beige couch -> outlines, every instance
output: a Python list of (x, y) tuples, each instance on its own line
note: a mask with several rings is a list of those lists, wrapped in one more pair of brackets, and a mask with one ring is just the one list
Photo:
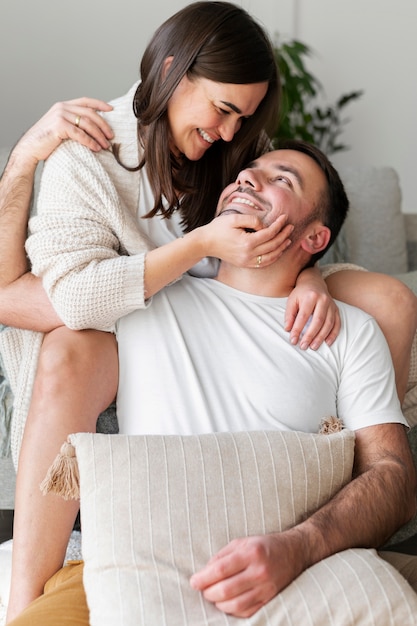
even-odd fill
[[(326, 256), (324, 262), (340, 261), (359, 264), (370, 270), (397, 275), (403, 280), (417, 293), (417, 214), (404, 215), (401, 211), (401, 193), (399, 179), (394, 169), (389, 167), (378, 167), (360, 168), (352, 167), (341, 171), (351, 205), (349, 216), (336, 243)], [(0, 454), (0, 510), (13, 510), (15, 475), (10, 455), (6, 453)], [(1, 388), (4, 394), (0, 396), (0, 410), (4, 411), (0, 419), (0, 439), (4, 441), (7, 434), (7, 427), (5, 423), (6, 403), (11, 400), (4, 381)], [(101, 419), (101, 431), (115, 428), (114, 411), (110, 410)], [(417, 522), (415, 519), (399, 537), (400, 539), (417, 531)], [(0, 149), (0, 171), (2, 171), (9, 151)], [(414, 427), (410, 440), (414, 448), (415, 459), (417, 459), (417, 438)], [(417, 363), (414, 376), (417, 382)], [(40, 184), (38, 172), (36, 187)]]

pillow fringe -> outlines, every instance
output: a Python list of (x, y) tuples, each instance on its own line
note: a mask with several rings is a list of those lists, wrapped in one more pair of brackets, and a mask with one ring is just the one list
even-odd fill
[[(49, 493), (53, 493), (60, 496), (66, 500), (75, 500), (80, 499), (79, 471), (75, 448), (68, 440), (61, 447), (60, 451), (53, 462), (40, 486), (41, 492), (45, 495)], [(343, 422), (338, 417), (330, 416), (322, 420), (319, 432), (321, 434), (329, 434), (339, 432), (343, 429)]]
[(80, 498), (79, 475), (79, 471), (75, 448), (71, 443), (65, 442), (61, 447), (60, 451), (53, 462), (40, 486), (41, 492), (45, 495), (49, 493), (53, 493), (60, 496), (66, 500), (76, 500)]
[(322, 419), (320, 425), (319, 434), (330, 434), (339, 432), (344, 429), (343, 422), (340, 418), (333, 416), (329, 416)]

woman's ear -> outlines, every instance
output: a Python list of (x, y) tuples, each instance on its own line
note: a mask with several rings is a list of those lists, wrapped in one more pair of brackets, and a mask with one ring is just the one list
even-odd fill
[(173, 56), (169, 56), (164, 60), (162, 68), (162, 77), (163, 81), (165, 79), (170, 68), (174, 57)]
[(329, 228), (318, 222), (314, 224), (308, 234), (306, 234), (303, 238), (301, 242), (301, 247), (307, 252), (312, 255), (317, 253), (321, 251), (326, 248), (329, 242), (331, 236), (331, 232)]

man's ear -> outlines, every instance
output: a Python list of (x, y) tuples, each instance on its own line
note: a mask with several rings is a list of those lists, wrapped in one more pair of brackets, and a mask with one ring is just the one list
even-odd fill
[(315, 223), (308, 231), (301, 241), (301, 247), (307, 252), (312, 255), (317, 253), (321, 251), (327, 247), (329, 241), (331, 236), (331, 232), (329, 228), (320, 223)]
[(164, 60), (162, 68), (162, 72), (161, 75), (163, 80), (165, 79), (170, 68), (173, 60), (174, 58), (173, 56), (169, 56)]

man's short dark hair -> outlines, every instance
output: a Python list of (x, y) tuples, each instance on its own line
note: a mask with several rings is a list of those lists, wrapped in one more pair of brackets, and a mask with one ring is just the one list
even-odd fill
[(349, 205), (349, 201), (342, 182), (338, 173), (326, 155), (318, 148), (313, 144), (301, 140), (291, 139), (281, 141), (277, 148), (281, 149), (298, 151), (304, 153), (315, 161), (323, 172), (327, 181), (327, 185), (319, 202), (317, 214), (325, 226), (329, 228), (331, 235), (327, 247), (318, 253), (312, 256), (309, 266), (314, 265), (324, 254), (334, 242), (347, 216)]

